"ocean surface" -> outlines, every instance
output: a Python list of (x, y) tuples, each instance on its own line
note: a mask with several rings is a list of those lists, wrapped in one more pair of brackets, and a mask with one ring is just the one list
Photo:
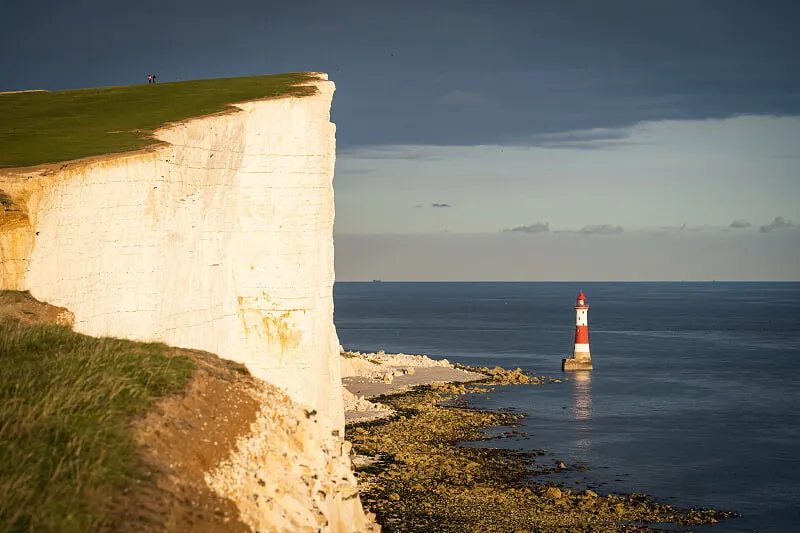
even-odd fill
[[(568, 465), (567, 471), (547, 477), (576, 489), (592, 488), (602, 493), (644, 492), (659, 501), (682, 506), (697, 506), (736, 511), (744, 516), (691, 530), (700, 532), (800, 532), (800, 283), (335, 283), (335, 323), (342, 345), (350, 350), (422, 354), (472, 365), (500, 365), (569, 380), (556, 384), (499, 388), (493, 393), (470, 397), (478, 407), (511, 408), (528, 414), (519, 430), (529, 432), (528, 438), (492, 440), (492, 446), (549, 451), (542, 461), (560, 459)], [(589, 335), (595, 371), (563, 374), (560, 370), (561, 357), (571, 354), (574, 331), (574, 302), (581, 289), (589, 302)]]

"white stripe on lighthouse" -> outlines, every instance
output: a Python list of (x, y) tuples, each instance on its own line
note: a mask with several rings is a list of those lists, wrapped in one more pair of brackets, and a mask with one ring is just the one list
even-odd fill
[(578, 343), (574, 344), (574, 352), (577, 353), (589, 353), (590, 351), (589, 344), (576, 344)]
[(583, 309), (579, 309), (576, 313), (576, 325), (579, 326), (583, 326), (587, 325), (587, 310)]

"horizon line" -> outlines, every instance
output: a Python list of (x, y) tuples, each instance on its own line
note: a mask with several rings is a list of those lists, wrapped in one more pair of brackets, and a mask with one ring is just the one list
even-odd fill
[(718, 280), (714, 279), (702, 280), (559, 280), (555, 281), (537, 280), (425, 280), (386, 280), (377, 278), (372, 280), (334, 280), (334, 283), (442, 283), (552, 283), (550, 284), (559, 283), (751, 283), (800, 284), (800, 279), (796, 280)]

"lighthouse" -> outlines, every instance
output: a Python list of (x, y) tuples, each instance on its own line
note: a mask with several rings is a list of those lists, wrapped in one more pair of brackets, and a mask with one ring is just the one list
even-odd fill
[(589, 306), (586, 302), (585, 296), (581, 291), (577, 298), (575, 306), (576, 316), (576, 321), (573, 357), (562, 359), (562, 371), (583, 370), (593, 370), (590, 353), (588, 334), (588, 312)]

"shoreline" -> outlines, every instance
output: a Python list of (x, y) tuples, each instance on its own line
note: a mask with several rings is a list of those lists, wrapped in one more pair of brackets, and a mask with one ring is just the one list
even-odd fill
[[(695, 508), (679, 509), (638, 493), (602, 495), (590, 490), (571, 490), (552, 477), (566, 468), (540, 450), (518, 451), (490, 447), (493, 439), (520, 435), (517, 421), (528, 415), (478, 409), (470, 405), (468, 394), (491, 391), (497, 385), (539, 385), (563, 380), (528, 375), (520, 370), (476, 368), (402, 354), (343, 352), (343, 359), (358, 359), (353, 366), (366, 368), (371, 374), (345, 383), (345, 390), (369, 390), (362, 396), (353, 396), (378, 407), (354, 412), (381, 416), (351, 416), (346, 425), (346, 439), (353, 444), (353, 461), (365, 508), (377, 515), (378, 521), (386, 532), (423, 531), (482, 532), (493, 531), (650, 531), (662, 527), (710, 524), (739, 515), (729, 512)], [(469, 376), (469, 381), (443, 380), (414, 384), (431, 380), (434, 373), (427, 369), (436, 367), (459, 371), (449, 376)], [(484, 430), (503, 428), (502, 434), (491, 437)], [(362, 381), (369, 381), (370, 389), (358, 389)], [(392, 377), (381, 376), (380, 370), (388, 371)], [(369, 366), (363, 365), (362, 360), (371, 361)], [(467, 441), (473, 446), (458, 446)]]
[(395, 411), (380, 403), (370, 401), (382, 396), (400, 393), (418, 386), (431, 385), (435, 383), (470, 382), (482, 380), (489, 377), (483, 374), (457, 368), (446, 360), (435, 360), (423, 355), (395, 354), (387, 354), (382, 351), (374, 353), (365, 353), (340, 350), (340, 362), (341, 366), (346, 425), (384, 419), (393, 415)]
[(389, 407), (373, 400), (385, 396), (398, 394), (420, 386), (431, 386), (439, 384), (440, 390), (446, 390), (441, 387), (449, 383), (472, 383), (490, 380), (494, 385), (541, 384), (548, 382), (559, 383), (563, 380), (529, 375), (520, 369), (508, 370), (498, 366), (493, 368), (483, 367), (471, 367), (464, 365), (450, 363), (447, 359), (433, 359), (425, 355), (400, 354), (387, 354), (383, 351), (368, 353), (340, 350), (340, 362), (341, 366), (346, 425), (378, 420), (388, 418), (395, 412)]

